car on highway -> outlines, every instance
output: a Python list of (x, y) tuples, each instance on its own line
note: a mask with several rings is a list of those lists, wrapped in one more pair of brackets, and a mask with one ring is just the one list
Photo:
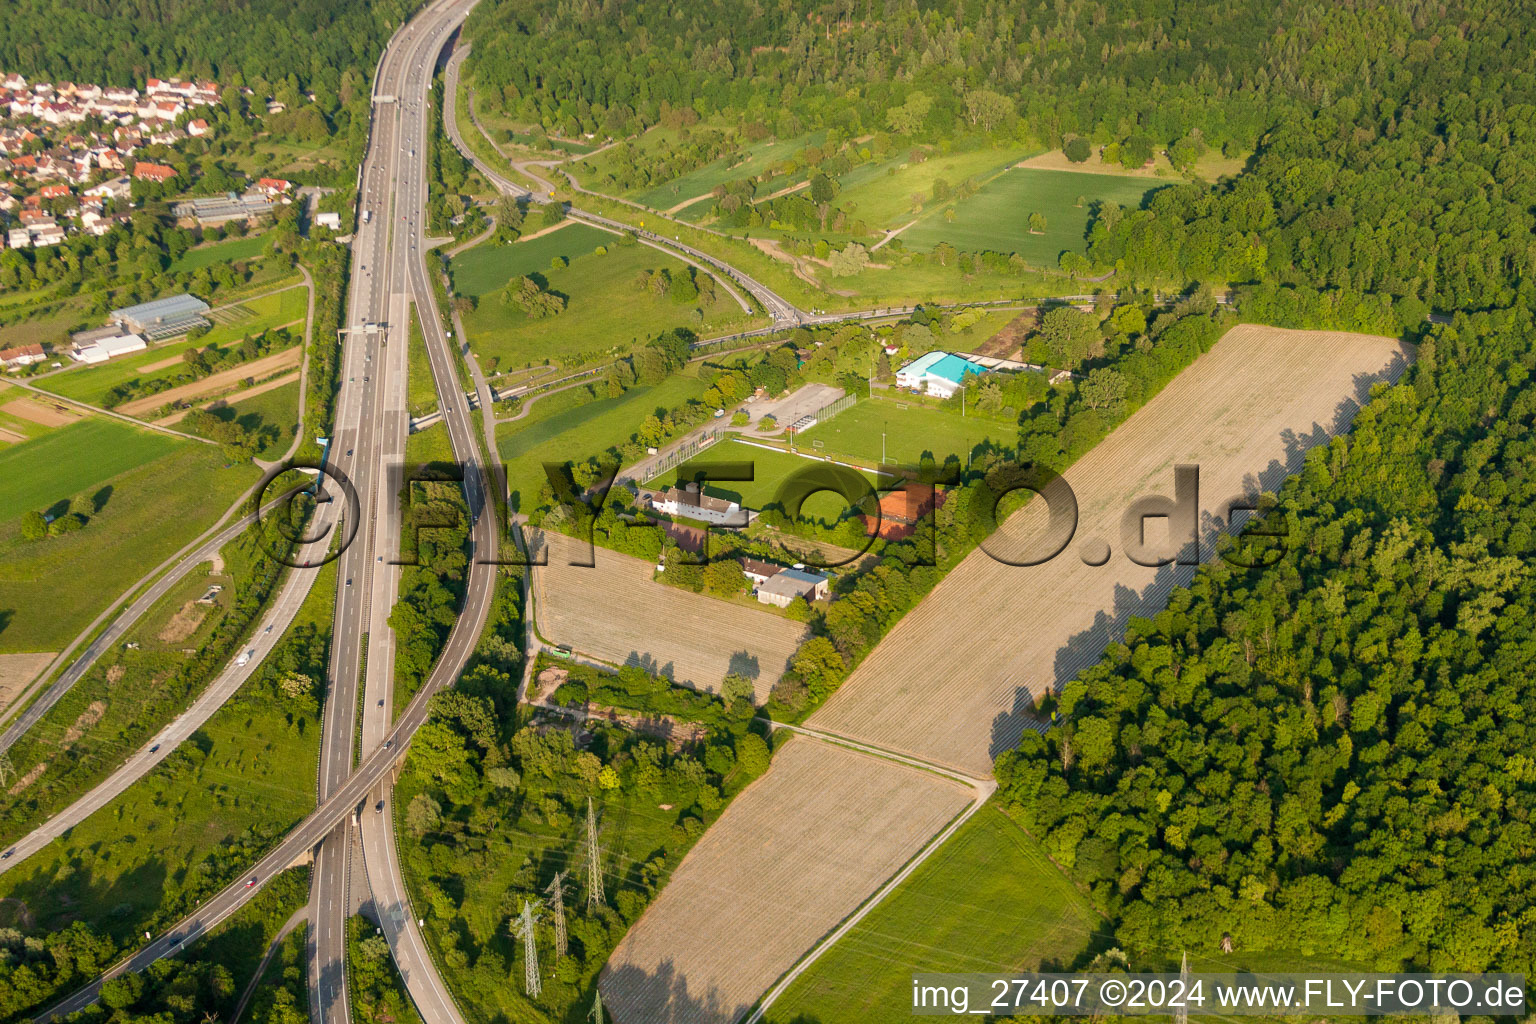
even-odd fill
[(149, 753), (153, 754), (161, 748), (159, 743), (152, 745), (149, 749)]
[(376, 813), (382, 813), (384, 806), (384, 802), (385, 801), (381, 800), (377, 802), (375, 809)]
[(242, 667), (250, 662), (256, 653), (254, 649), (248, 649), (239, 656), (235, 662), (236, 667)]
[(249, 889), (254, 887), (258, 879), (254, 876), (246, 882), (245, 888)]

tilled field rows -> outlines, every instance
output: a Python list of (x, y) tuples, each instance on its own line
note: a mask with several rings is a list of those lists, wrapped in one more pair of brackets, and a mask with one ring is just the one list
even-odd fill
[[(1171, 589), (1192, 579), (1195, 566), (1144, 567), (1131, 561), (1122, 549), (1121, 518), (1137, 498), (1173, 494), (1176, 465), (1198, 465), (1202, 558), (1213, 558), (1215, 535), (1231, 500), (1275, 488), (1301, 465), (1306, 452), (1347, 427), (1375, 381), (1396, 380), (1412, 356), (1409, 347), (1389, 339), (1359, 334), (1293, 331), (1243, 325), (1234, 330), (1064, 474), (1079, 501), (1079, 527), (1068, 549), (1040, 566), (1007, 565), (987, 552), (1016, 557), (1043, 533), (1044, 502), (1032, 502), (963, 562), (890, 633), (809, 724), (971, 773), (988, 774), (995, 754), (1016, 744), (1037, 695), (1066, 682), (1099, 659), (1107, 644), (1120, 637), (1130, 616), (1152, 614), (1164, 607)], [(1086, 565), (1081, 551), (1096, 537), (1113, 549), (1107, 564)], [(1147, 520), (1148, 541), (1167, 538), (1167, 520)]]
[[(1066, 474), (1081, 508), (1076, 539), (1059, 557), (1037, 568), (1011, 568), (981, 551), (972, 554), (891, 633), (809, 725), (981, 776), (990, 775), (992, 753), (1016, 741), (1035, 695), (1096, 661), (1130, 615), (1159, 610), (1172, 586), (1194, 571), (1144, 568), (1124, 558), (1119, 525), (1124, 511), (1140, 496), (1173, 494), (1175, 464), (1199, 464), (1202, 533), (1210, 534), (1213, 514), (1232, 498), (1274, 488), (1300, 465), (1305, 452), (1348, 425), (1373, 383), (1399, 377), (1413, 353), (1395, 341), (1362, 335), (1243, 327), (1234, 330)], [(896, 766), (797, 738), (706, 834), (610, 961), (602, 988), (619, 1024), (730, 1024), (824, 934), (878, 887), (964, 804), (964, 795), (937, 777), (921, 785)], [(993, 553), (1017, 555), (1040, 532), (1044, 502), (1032, 502), (988, 542)], [(1109, 543), (1113, 557), (1099, 568), (1086, 566), (1079, 552), (1094, 537)], [(1203, 557), (1215, 553), (1207, 536)]]
[(611, 956), (600, 982), (604, 1000), (617, 1024), (723, 1024), (737, 1019), (803, 954), (891, 876), (972, 799), (972, 789), (941, 776), (810, 737), (797, 736), (775, 754), (771, 770), (741, 794), (684, 859), (657, 902), (638, 921)]
[[(570, 644), (577, 651), (614, 664), (639, 664), (693, 688), (717, 691), (726, 674), (736, 671), (755, 680), (757, 702), (763, 703), (807, 631), (804, 625), (766, 611), (760, 611), (655, 582), (651, 563), (578, 541), (562, 534), (530, 531), (532, 542), (548, 544), (548, 565), (535, 568), (533, 579), (538, 630), (550, 642)], [(571, 565), (589, 559), (588, 551), (595, 551), (595, 566)]]

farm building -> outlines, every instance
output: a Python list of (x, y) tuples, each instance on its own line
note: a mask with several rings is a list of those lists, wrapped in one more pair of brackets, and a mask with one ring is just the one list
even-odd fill
[(897, 371), (896, 379), (898, 387), (914, 391), (920, 391), (946, 398), (955, 394), (966, 376), (970, 374), (985, 374), (988, 368), (961, 356), (941, 351), (932, 351)]
[(150, 340), (157, 340), (185, 333), (194, 327), (211, 326), (205, 315), (210, 309), (207, 303), (189, 294), (178, 295), (112, 311), (110, 317), (111, 323), (124, 325), (131, 332), (143, 335)]
[(746, 526), (746, 518), (739, 503), (703, 494), (697, 483), (688, 483), (683, 488), (671, 487), (664, 490), (655, 505), (656, 510), (670, 516), (681, 516), (706, 522), (736, 526)]
[(25, 366), (44, 361), (46, 357), (43, 348), (39, 343), (0, 350), (0, 365), (8, 370), (17, 369)]
[(797, 597), (804, 597), (807, 602), (828, 597), (830, 592), (829, 578), (821, 575), (791, 568), (785, 568), (774, 574), (756, 589), (756, 594), (758, 602), (785, 608)]
[(146, 341), (139, 335), (134, 333), (111, 335), (88, 343), (74, 342), (70, 352), (71, 357), (77, 361), (85, 363), (101, 363), (111, 358), (146, 349)]

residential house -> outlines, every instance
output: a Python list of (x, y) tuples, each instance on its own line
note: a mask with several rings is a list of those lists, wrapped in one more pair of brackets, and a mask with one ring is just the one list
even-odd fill
[(149, 180), (159, 182), (165, 182), (176, 176), (174, 168), (163, 164), (143, 162), (139, 162), (135, 166), (133, 173), (134, 178), (140, 180)]
[(658, 511), (670, 516), (679, 516), (722, 525), (745, 526), (748, 522), (739, 503), (703, 494), (696, 482), (690, 482), (682, 488), (672, 487), (665, 489), (654, 506)]
[(131, 197), (131, 182), (127, 176), (120, 176), (102, 182), (85, 190), (84, 195), (92, 198), (125, 200)]
[(0, 349), (0, 366), (7, 370), (14, 370), (43, 361), (47, 358), (41, 344), (34, 344), (4, 349)]
[(777, 564), (747, 557), (741, 559), (742, 570), (744, 575), (750, 580), (754, 587), (760, 586), (773, 576), (782, 571), (784, 567)]

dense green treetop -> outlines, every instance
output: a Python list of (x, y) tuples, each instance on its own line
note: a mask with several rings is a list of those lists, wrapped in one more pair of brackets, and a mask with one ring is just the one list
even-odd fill
[(362, 66), (370, 76), (384, 41), (414, 5), (400, 0), (168, 0), (11, 0), (0, 23), (0, 69), (32, 77), (141, 87), (147, 77), (209, 77), (225, 85), (242, 85), (260, 78), (276, 84), (292, 75), (305, 90), (335, 94), (344, 70)]

